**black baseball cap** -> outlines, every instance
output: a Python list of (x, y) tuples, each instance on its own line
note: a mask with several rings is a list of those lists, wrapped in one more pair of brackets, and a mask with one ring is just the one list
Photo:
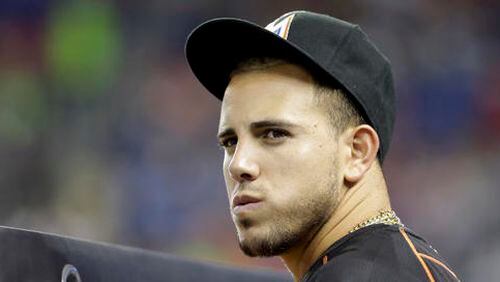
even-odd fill
[(359, 26), (338, 19), (330, 16), (306, 11), (294, 11), (283, 15), (265, 27), (245, 20), (233, 18), (219, 18), (207, 21), (194, 29), (188, 37), (185, 48), (186, 58), (193, 72), (198, 79), (215, 97), (222, 100), (232, 72), (238, 64), (248, 58), (261, 57), (272, 57), (286, 59), (299, 64), (316, 74), (320, 75), (341, 86), (367, 123), (374, 127), (380, 139), (378, 158), (382, 163), (388, 150), (394, 125), (395, 115), (395, 99), (391, 66), (388, 60), (371, 41)]

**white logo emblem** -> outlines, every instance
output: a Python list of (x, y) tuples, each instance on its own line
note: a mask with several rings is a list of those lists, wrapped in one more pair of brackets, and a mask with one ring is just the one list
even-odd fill
[(295, 13), (291, 14), (286, 14), (267, 25), (265, 28), (266, 29), (276, 34), (285, 39), (287, 39), (289, 30), (293, 19), (295, 15)]

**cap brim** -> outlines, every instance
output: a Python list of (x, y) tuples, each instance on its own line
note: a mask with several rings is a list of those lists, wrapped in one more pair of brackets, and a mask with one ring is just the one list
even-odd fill
[(230, 74), (241, 61), (249, 58), (258, 57), (270, 57), (287, 59), (300, 64), (309, 69), (315, 69), (323, 72), (325, 71), (306, 53), (292, 43), (269, 31), (253, 23), (239, 19), (229, 18), (220, 18), (203, 23), (197, 27), (189, 36), (186, 43), (185, 52), (187, 60), (193, 72), (198, 79), (213, 95), (222, 100), (226, 88), (229, 82)]

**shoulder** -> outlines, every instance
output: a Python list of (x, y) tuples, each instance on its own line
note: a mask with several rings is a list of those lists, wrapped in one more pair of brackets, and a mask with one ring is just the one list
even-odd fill
[(329, 250), (321, 260), (325, 263), (314, 271), (306, 281), (435, 281), (458, 281), (454, 275), (436, 251), (420, 237), (407, 229), (390, 226), (379, 225), (366, 228), (360, 232), (355, 232), (344, 240)]

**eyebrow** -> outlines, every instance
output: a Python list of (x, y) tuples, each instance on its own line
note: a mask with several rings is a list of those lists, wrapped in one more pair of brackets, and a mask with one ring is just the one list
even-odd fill
[[(289, 122), (281, 120), (264, 120), (262, 121), (254, 122), (250, 124), (250, 128), (253, 130), (263, 128), (273, 127), (294, 128), (302, 128), (302, 126)], [(231, 136), (235, 134), (235, 132), (233, 128), (227, 128), (218, 133), (217, 137), (220, 139), (225, 138), (223, 137)]]

